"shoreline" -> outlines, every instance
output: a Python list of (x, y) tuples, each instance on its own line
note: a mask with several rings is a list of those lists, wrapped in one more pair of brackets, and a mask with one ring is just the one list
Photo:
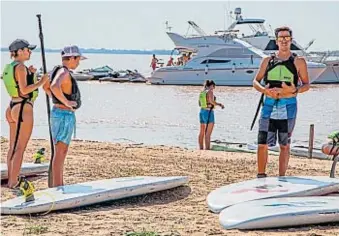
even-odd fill
[[(21, 235), (25, 232), (40, 232), (44, 235), (78, 235), (84, 232), (88, 235), (124, 235), (129, 232), (140, 232), (145, 231), (157, 233), (156, 235), (254, 235), (325, 235), (339, 235), (339, 224), (312, 225), (308, 226), (269, 230), (242, 231), (236, 230), (224, 230), (219, 224), (218, 215), (208, 211), (206, 200), (208, 193), (220, 186), (256, 178), (256, 154), (206, 151), (160, 145), (154, 145), (115, 143), (84, 140), (72, 140), (69, 152), (66, 158), (64, 173), (65, 184), (70, 184), (117, 177), (143, 175), (158, 176), (181, 175), (189, 177), (189, 184), (174, 189), (75, 209), (52, 212), (44, 216), (1, 216), (2, 235)], [(329, 175), (332, 162), (314, 159), (291, 158), (287, 175)], [(41, 147), (46, 147), (46, 157), (49, 161), (49, 140), (43, 139), (31, 139), (26, 150), (24, 157), (24, 162), (33, 162), (32, 155)], [(276, 176), (278, 172), (278, 157), (269, 154), (269, 162), (267, 167), (269, 176)], [(47, 188), (47, 173), (30, 179), (38, 190)], [(8, 140), (1, 136), (1, 162), (5, 161), (7, 150)], [(2, 182), (1, 201), (15, 197)]]

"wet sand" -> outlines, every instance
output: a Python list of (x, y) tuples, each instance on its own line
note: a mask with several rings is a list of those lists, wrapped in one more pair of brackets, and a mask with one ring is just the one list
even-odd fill
[[(329, 224), (271, 230), (250, 231), (224, 230), (219, 224), (218, 215), (209, 212), (206, 203), (206, 197), (210, 191), (223, 185), (246, 180), (253, 179), (256, 174), (256, 155), (244, 153), (232, 153), (209, 151), (189, 150), (176, 147), (154, 146), (146, 146), (138, 144), (128, 144), (106, 143), (86, 141), (72, 141), (65, 165), (65, 184), (75, 183), (109, 178), (140, 175), (164, 176), (171, 175), (184, 175), (189, 177), (189, 184), (175, 189), (107, 203), (75, 209), (53, 212), (43, 216), (1, 216), (1, 227), (2, 235), (23, 235), (27, 234), (54, 235), (125, 235), (130, 232), (155, 232), (152, 235), (261, 235), (339, 235), (339, 224)], [(329, 161), (312, 159), (312, 160), (291, 157), (288, 175), (328, 175), (332, 163)], [(49, 148), (49, 140), (31, 140), (24, 157), (25, 162), (33, 162), (32, 155), (41, 147)], [(30, 178), (38, 190), (47, 188), (47, 174)], [(278, 175), (278, 160), (276, 156), (269, 156), (268, 175)], [(1, 201), (13, 198), (13, 194), (3, 181), (1, 191)], [(8, 139), (1, 138), (1, 161), (5, 163), (8, 145)], [(50, 157), (48, 151), (46, 156)]]

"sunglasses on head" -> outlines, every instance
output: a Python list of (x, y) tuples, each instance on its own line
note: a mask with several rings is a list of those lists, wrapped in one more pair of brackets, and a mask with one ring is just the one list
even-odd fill
[(292, 37), (290, 36), (278, 36), (277, 39), (280, 43), (281, 42), (284, 40), (286, 41), (290, 41)]

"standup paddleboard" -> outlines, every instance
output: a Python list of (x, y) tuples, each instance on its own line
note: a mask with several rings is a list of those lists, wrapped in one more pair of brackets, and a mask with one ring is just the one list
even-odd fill
[[(212, 145), (211, 149), (215, 151), (235, 152), (252, 153), (256, 153), (257, 151), (257, 145), (255, 144), (237, 144), (228, 143), (224, 144)], [(290, 154), (295, 156), (302, 157), (309, 157), (308, 149), (306, 148), (298, 147), (294, 147), (292, 146), (290, 150)], [(324, 160), (332, 158), (323, 153), (319, 150), (314, 149), (312, 152), (312, 158), (320, 159), (324, 159)], [(267, 152), (271, 155), (279, 155), (280, 150), (279, 146), (275, 146), (273, 147), (269, 147)]]
[[(256, 154), (257, 150), (253, 148), (253, 147), (246, 144), (228, 144), (224, 145), (212, 145), (211, 150), (216, 151), (233, 152), (245, 153), (249, 153)], [(279, 156), (279, 153), (278, 153), (274, 151), (269, 151), (267, 152), (271, 155)]]
[[(22, 165), (20, 174), (24, 175), (25, 176), (30, 176), (43, 173), (48, 171), (49, 165), (49, 163), (43, 163), (39, 164), (31, 163), (23, 163)], [(8, 179), (8, 175), (7, 164), (3, 163), (1, 163), (1, 180)]]
[(225, 209), (220, 213), (219, 218), (220, 224), (227, 229), (258, 229), (282, 227), (294, 226), (312, 224), (316, 224), (334, 222), (339, 222), (339, 197), (323, 196), (317, 196), (315, 197), (302, 197), (280, 198), (275, 198), (258, 200), (241, 203), (231, 206)]
[(259, 178), (227, 185), (214, 190), (207, 196), (207, 202), (209, 209), (213, 212), (217, 213), (229, 206), (243, 202), (260, 199), (276, 197), (299, 196), (304, 196), (323, 195), (339, 191), (339, 179), (327, 177), (328, 176), (286, 176), (284, 177), (275, 177)]
[[(291, 146), (290, 150), (290, 154), (295, 156), (304, 157), (309, 157), (308, 148), (298, 147)], [(323, 153), (322, 152), (321, 150), (313, 149), (312, 152), (312, 158), (321, 159), (329, 159), (332, 158)], [(273, 147), (269, 147), (268, 149), (273, 152), (280, 152), (280, 148), (279, 146), (275, 146)], [(257, 150), (257, 145), (255, 144), (247, 144), (248, 148), (252, 150)]]
[(1, 203), (1, 214), (19, 214), (42, 213), (63, 209), (74, 208), (107, 201), (120, 199), (169, 189), (177, 187), (188, 183), (188, 177), (183, 176), (163, 177), (147, 177), (141, 176), (139, 177), (129, 177), (108, 179), (62, 186), (54, 188), (49, 188), (44, 190), (38, 191), (34, 193), (35, 201), (29, 202), (26, 203), (23, 196), (18, 197)]

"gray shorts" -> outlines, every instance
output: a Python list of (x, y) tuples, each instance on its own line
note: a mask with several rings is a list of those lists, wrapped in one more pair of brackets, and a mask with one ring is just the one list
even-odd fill
[(259, 123), (258, 144), (266, 144), (270, 146), (275, 146), (277, 141), (277, 136), (279, 144), (285, 146), (291, 143), (291, 138), (292, 134), (296, 121), (296, 119), (285, 119), (279, 120), (264, 118), (260, 118)]

